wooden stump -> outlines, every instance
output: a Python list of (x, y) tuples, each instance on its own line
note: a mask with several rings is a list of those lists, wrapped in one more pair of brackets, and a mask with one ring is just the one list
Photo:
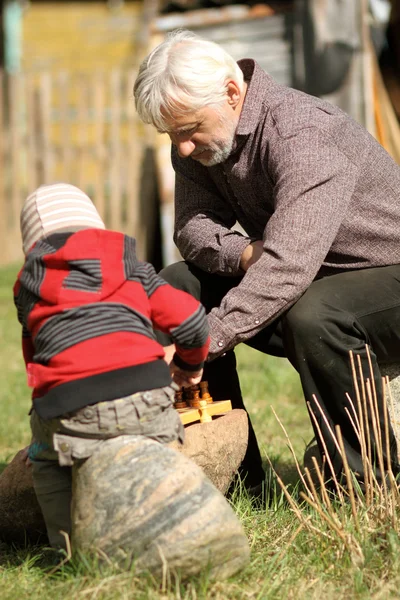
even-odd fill
[(110, 559), (125, 566), (133, 559), (137, 572), (148, 571), (159, 576), (165, 567), (186, 577), (208, 568), (211, 579), (225, 579), (246, 565), (249, 559), (249, 549), (247, 539), (240, 523), (229, 504), (196, 464), (174, 449), (144, 438), (120, 437), (108, 441), (90, 458), (74, 471), (73, 505), (72, 512), (72, 545), (75, 550), (92, 551), (107, 555)]

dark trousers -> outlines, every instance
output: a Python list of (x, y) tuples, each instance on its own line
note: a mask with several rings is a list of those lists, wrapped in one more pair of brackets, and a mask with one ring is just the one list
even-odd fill
[[(264, 353), (287, 358), (299, 373), (305, 398), (309, 403), (325, 441), (327, 449), (337, 475), (341, 474), (343, 467), (342, 460), (329, 429), (335, 432), (335, 425), (340, 425), (349, 467), (363, 479), (363, 467), (359, 442), (346, 410), (352, 411), (346, 393), (356, 406), (356, 396), (348, 351), (360, 356), (364, 379), (371, 378), (366, 346), (369, 347), (374, 381), (378, 399), (378, 412), (381, 431), (385, 432), (385, 419), (382, 403), (382, 382), (379, 363), (400, 363), (400, 265), (389, 266), (344, 272), (314, 281), (303, 295), (286, 313), (266, 327), (249, 341), (248, 345)], [(185, 290), (201, 301), (208, 312), (219, 304), (229, 290), (240, 283), (241, 278), (211, 275), (188, 263), (180, 262), (166, 268), (159, 274), (174, 287)], [(215, 399), (231, 398), (233, 408), (244, 408), (233, 350), (205, 365), (204, 379), (208, 379)], [(257, 485), (263, 476), (260, 453), (252, 426), (249, 421), (249, 446), (241, 470), (250, 485)], [(389, 424), (390, 459), (394, 473), (398, 472), (396, 444), (392, 428)], [(315, 394), (326, 420), (312, 399)], [(312, 423), (321, 451), (323, 451), (313, 419)], [(373, 431), (372, 417), (368, 413), (369, 431)], [(383, 447), (384, 460), (387, 465), (386, 447)], [(378, 481), (383, 476), (376, 467)], [(372, 450), (375, 444), (374, 436), (371, 435)], [(166, 346), (169, 340), (160, 338)]]

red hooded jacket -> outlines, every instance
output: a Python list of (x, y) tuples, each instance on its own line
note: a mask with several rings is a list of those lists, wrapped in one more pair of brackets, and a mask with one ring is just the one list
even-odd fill
[(72, 233), (55, 233), (35, 244), (28, 254), (14, 287), (14, 297), (19, 319), (23, 327), (23, 350), (35, 411), (43, 418), (52, 418), (98, 402), (124, 397), (137, 392), (171, 385), (171, 379), (168, 366), (163, 359), (165, 351), (155, 338), (154, 328), (169, 334), (176, 346), (175, 363), (186, 370), (197, 370), (202, 367), (209, 348), (208, 327), (204, 309), (200, 303), (187, 293), (175, 289), (158, 276), (151, 264), (136, 260), (135, 240), (120, 233), (97, 229), (87, 229)]

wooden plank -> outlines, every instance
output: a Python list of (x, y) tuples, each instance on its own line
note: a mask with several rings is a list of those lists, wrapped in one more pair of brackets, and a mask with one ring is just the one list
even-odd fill
[[(214, 416), (221, 415), (233, 409), (230, 400), (222, 400), (213, 402), (207, 405), (207, 412), (210, 416)], [(201, 413), (199, 409), (195, 408), (187, 408), (183, 409), (177, 409), (180, 416), (181, 420), (184, 425), (192, 423), (200, 420)]]
[(37, 170), (38, 156), (37, 139), (35, 123), (35, 79), (34, 75), (30, 74), (26, 76), (26, 85), (25, 89), (26, 93), (26, 110), (27, 114), (26, 119), (26, 130), (27, 152), (28, 156), (27, 165), (27, 180), (28, 194), (32, 193), (38, 186), (38, 168)]
[(199, 9), (181, 13), (176, 12), (155, 18), (151, 24), (151, 33), (158, 32), (164, 32), (181, 28), (194, 30), (198, 28), (209, 26), (223, 25), (237, 22), (242, 24), (247, 21), (261, 18), (270, 17), (275, 15), (294, 12), (294, 1), (290, 2), (272, 2), (268, 4), (258, 4), (252, 7), (242, 4), (225, 6), (221, 8), (211, 8)]
[(60, 151), (59, 155), (61, 164), (59, 165), (61, 178), (64, 181), (69, 182), (72, 176), (71, 169), (72, 155), (73, 155), (71, 135), (70, 100), (70, 94), (71, 80), (70, 73), (64, 71), (59, 73), (56, 82), (58, 94), (58, 109), (60, 130), (59, 142)]
[(39, 119), (40, 137), (41, 143), (40, 147), (41, 161), (41, 170), (39, 184), (45, 184), (50, 182), (53, 174), (53, 160), (51, 142), (51, 101), (52, 79), (50, 73), (45, 72), (40, 74), (39, 89)]
[[(143, 154), (143, 144), (140, 138), (140, 133), (141, 125), (138, 121), (137, 113), (136, 113), (132, 91), (133, 85), (137, 72), (136, 70), (128, 70), (125, 75), (124, 94), (126, 98), (127, 138), (127, 145), (125, 171), (127, 173), (126, 190), (126, 217), (127, 221), (126, 228), (126, 233), (135, 237), (139, 236), (140, 210), (140, 180), (141, 166)], [(138, 239), (139, 251), (141, 253), (141, 243)]]
[(5, 79), (3, 70), (0, 69), (0, 212), (1, 216), (0, 223), (1, 250), (0, 255), (0, 265), (7, 260), (8, 237), (7, 216), (7, 209), (5, 183), (4, 179), (6, 170), (5, 168), (5, 139), (6, 135), (4, 118), (5, 84)]
[(78, 90), (77, 109), (77, 145), (76, 152), (77, 182), (76, 184), (80, 189), (85, 190), (86, 186), (86, 178), (87, 166), (86, 162), (88, 141), (88, 94), (87, 75), (81, 75), (78, 79), (77, 92)]
[(10, 158), (11, 162), (10, 169), (11, 178), (10, 180), (11, 196), (11, 205), (9, 213), (8, 227), (11, 235), (16, 235), (19, 230), (19, 214), (21, 190), (21, 174), (22, 170), (21, 165), (21, 132), (20, 123), (21, 117), (20, 76), (14, 74), (8, 76), (8, 100), (9, 112), (10, 134)]
[(123, 230), (121, 204), (121, 174), (122, 176), (121, 161), (120, 126), (121, 122), (121, 74), (120, 70), (115, 69), (110, 72), (110, 96), (111, 112), (110, 135), (111, 160), (110, 171), (110, 220), (109, 227), (113, 230)]
[(104, 73), (96, 72), (92, 78), (90, 87), (93, 104), (94, 134), (94, 154), (96, 165), (94, 187), (94, 201), (98, 211), (103, 220), (106, 221), (105, 188), (107, 153), (105, 141), (105, 82)]

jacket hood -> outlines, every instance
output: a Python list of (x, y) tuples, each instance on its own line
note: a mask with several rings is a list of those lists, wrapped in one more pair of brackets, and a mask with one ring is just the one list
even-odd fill
[(37, 242), (27, 256), (19, 278), (24, 287), (48, 304), (64, 304), (68, 305), (92, 303), (106, 298), (111, 295), (128, 279), (132, 277), (137, 265), (134, 239), (121, 233), (107, 230), (93, 229), (85, 229), (73, 233), (69, 232), (55, 233)]

